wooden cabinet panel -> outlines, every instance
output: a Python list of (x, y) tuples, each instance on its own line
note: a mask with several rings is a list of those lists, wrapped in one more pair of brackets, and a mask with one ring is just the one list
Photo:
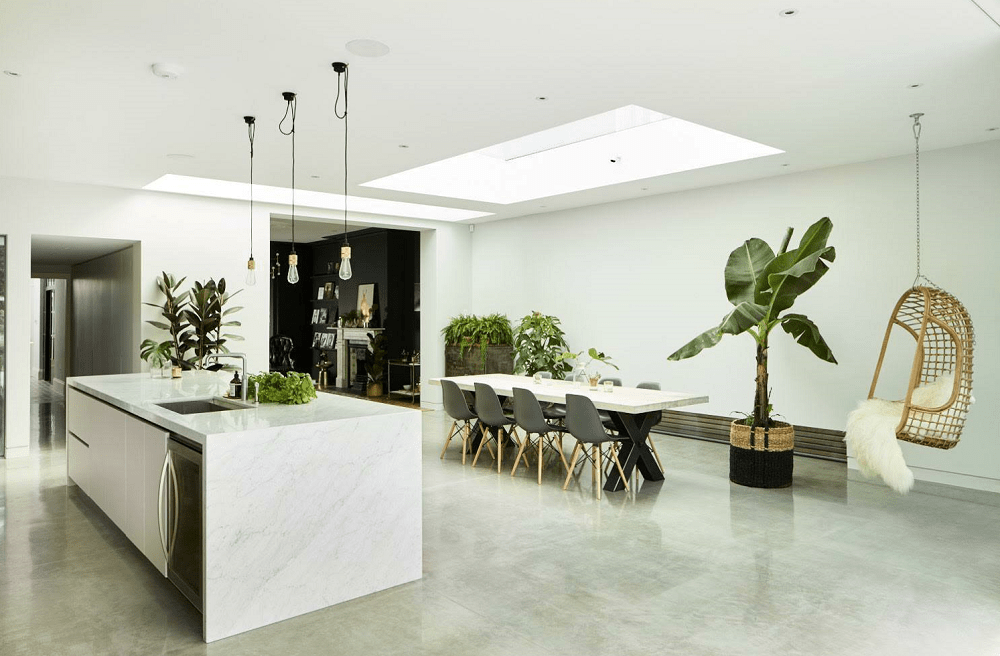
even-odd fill
[(72, 433), (67, 433), (67, 475), (84, 493), (89, 494), (90, 482), (90, 450), (88, 446)]

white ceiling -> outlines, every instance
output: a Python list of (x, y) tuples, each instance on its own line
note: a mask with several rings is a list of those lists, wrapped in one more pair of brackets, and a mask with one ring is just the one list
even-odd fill
[(31, 240), (31, 265), (36, 266), (71, 266), (92, 260), (102, 256), (122, 250), (131, 246), (134, 242), (126, 240), (40, 235), (32, 235)]
[[(297, 216), (295, 223), (295, 243), (310, 243), (324, 240), (328, 237), (335, 237), (344, 233), (344, 223), (333, 220), (302, 219)], [(272, 214), (270, 221), (270, 241), (292, 242), (292, 229), (290, 216)], [(350, 233), (369, 228), (385, 228), (385, 224), (369, 224), (361, 223), (351, 220), (347, 226), (347, 232)]]
[[(337, 59), (351, 63), (351, 194), (496, 212), (488, 220), (911, 153), (910, 112), (926, 112), (921, 147), (928, 150), (1000, 138), (986, 129), (1000, 125), (1000, 27), (971, 0), (838, 0), (614, 2), (609, 0), (470, 2), (466, 0), (376, 0), (269, 2), (258, 0), (178, 0), (168, 3), (127, 0), (5, 0), (0, 9), (0, 69), (18, 71), (19, 77), (0, 75), (0, 175), (60, 180), (139, 188), (167, 172), (244, 182), (248, 171), (244, 113), (257, 116), (256, 183), (287, 186), (290, 143), (276, 130), (285, 108), (281, 91), (298, 92), (298, 186), (317, 191), (342, 191), (342, 124), (332, 116), (337, 79), (329, 64)], [(781, 149), (785, 154), (503, 206), (359, 187), (361, 183), (632, 103)], [(357, 38), (378, 39), (392, 48), (385, 58), (367, 59), (348, 54), (343, 44)], [(186, 69), (180, 80), (156, 79), (148, 69), (153, 62), (173, 62)], [(788, 6), (800, 10), (792, 19), (778, 16)], [(194, 155), (193, 159), (166, 158), (177, 153)]]

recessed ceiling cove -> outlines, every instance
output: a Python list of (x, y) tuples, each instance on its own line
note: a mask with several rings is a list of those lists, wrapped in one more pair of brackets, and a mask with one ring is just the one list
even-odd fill
[(361, 186), (500, 204), (504, 205), (783, 153), (779, 149), (635, 105), (629, 105), (512, 140), (370, 181)]

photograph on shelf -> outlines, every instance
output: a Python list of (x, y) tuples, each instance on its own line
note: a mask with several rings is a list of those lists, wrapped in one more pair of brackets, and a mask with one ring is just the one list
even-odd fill
[(319, 309), (314, 309), (313, 311), (311, 323), (316, 324), (320, 323), (319, 318)]
[(328, 308), (320, 308), (318, 311), (318, 316), (319, 320), (318, 323), (323, 324), (327, 324), (328, 312)]
[[(323, 300), (329, 296), (326, 296), (326, 290), (324, 286), (320, 286), (318, 289), (317, 296), (317, 300)], [(328, 287), (329, 283), (327, 283)]]
[(313, 337), (312, 346), (314, 348), (320, 348), (323, 334), (324, 333), (316, 332)]
[(324, 287), (322, 296), (320, 297), (326, 300), (330, 300), (334, 298), (334, 286), (332, 282), (327, 282)]

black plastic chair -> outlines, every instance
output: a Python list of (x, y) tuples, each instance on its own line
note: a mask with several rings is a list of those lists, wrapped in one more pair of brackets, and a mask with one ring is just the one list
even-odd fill
[[(605, 444), (609, 445), (609, 454), (618, 470), (626, 490), (629, 490), (628, 482), (617, 456), (617, 445), (623, 438), (607, 433), (601, 421), (596, 408), (590, 398), (580, 395), (566, 394), (567, 415), (566, 420), (568, 431), (577, 441), (569, 462), (569, 471), (563, 486), (564, 491), (567, 488), (575, 470), (577, 459), (582, 449), (585, 460), (590, 460), (592, 464), (592, 479), (600, 500), (603, 483), (602, 449)], [(590, 447), (590, 454), (586, 451)]]
[[(656, 449), (655, 444), (651, 435), (647, 435), (647, 441), (661, 470), (663, 470), (662, 462)], [(646, 381), (637, 384), (637, 388), (640, 389), (661, 390), (660, 383), (656, 382)], [(654, 424), (659, 424), (662, 420), (662, 411), (657, 411)]]
[(531, 434), (536, 434), (537, 460), (537, 472), (538, 484), (541, 485), (543, 462), (543, 447), (547, 446), (558, 453), (568, 473), (569, 467), (564, 456), (562, 446), (562, 435), (565, 429), (560, 426), (548, 423), (544, 415), (542, 408), (534, 394), (530, 390), (514, 387), (513, 392), (515, 421), (525, 434), (520, 446), (511, 475), (515, 474), (525, 451), (531, 444)]
[(469, 450), (469, 441), (471, 436), (472, 422), (476, 419), (476, 415), (470, 408), (462, 391), (455, 382), (447, 379), (442, 379), (443, 403), (445, 412), (454, 420), (441, 453), (442, 460), (451, 440), (458, 434), (462, 440), (462, 464), (466, 463), (466, 455)]
[(502, 468), (502, 455), (503, 439), (508, 433), (513, 441), (520, 446), (514, 427), (515, 423), (514, 419), (504, 413), (498, 396), (493, 388), (486, 384), (476, 382), (475, 387), (475, 410), (483, 436), (473, 461), (473, 468), (476, 465), (484, 444), (495, 434), (497, 446), (496, 460), (498, 474)]

